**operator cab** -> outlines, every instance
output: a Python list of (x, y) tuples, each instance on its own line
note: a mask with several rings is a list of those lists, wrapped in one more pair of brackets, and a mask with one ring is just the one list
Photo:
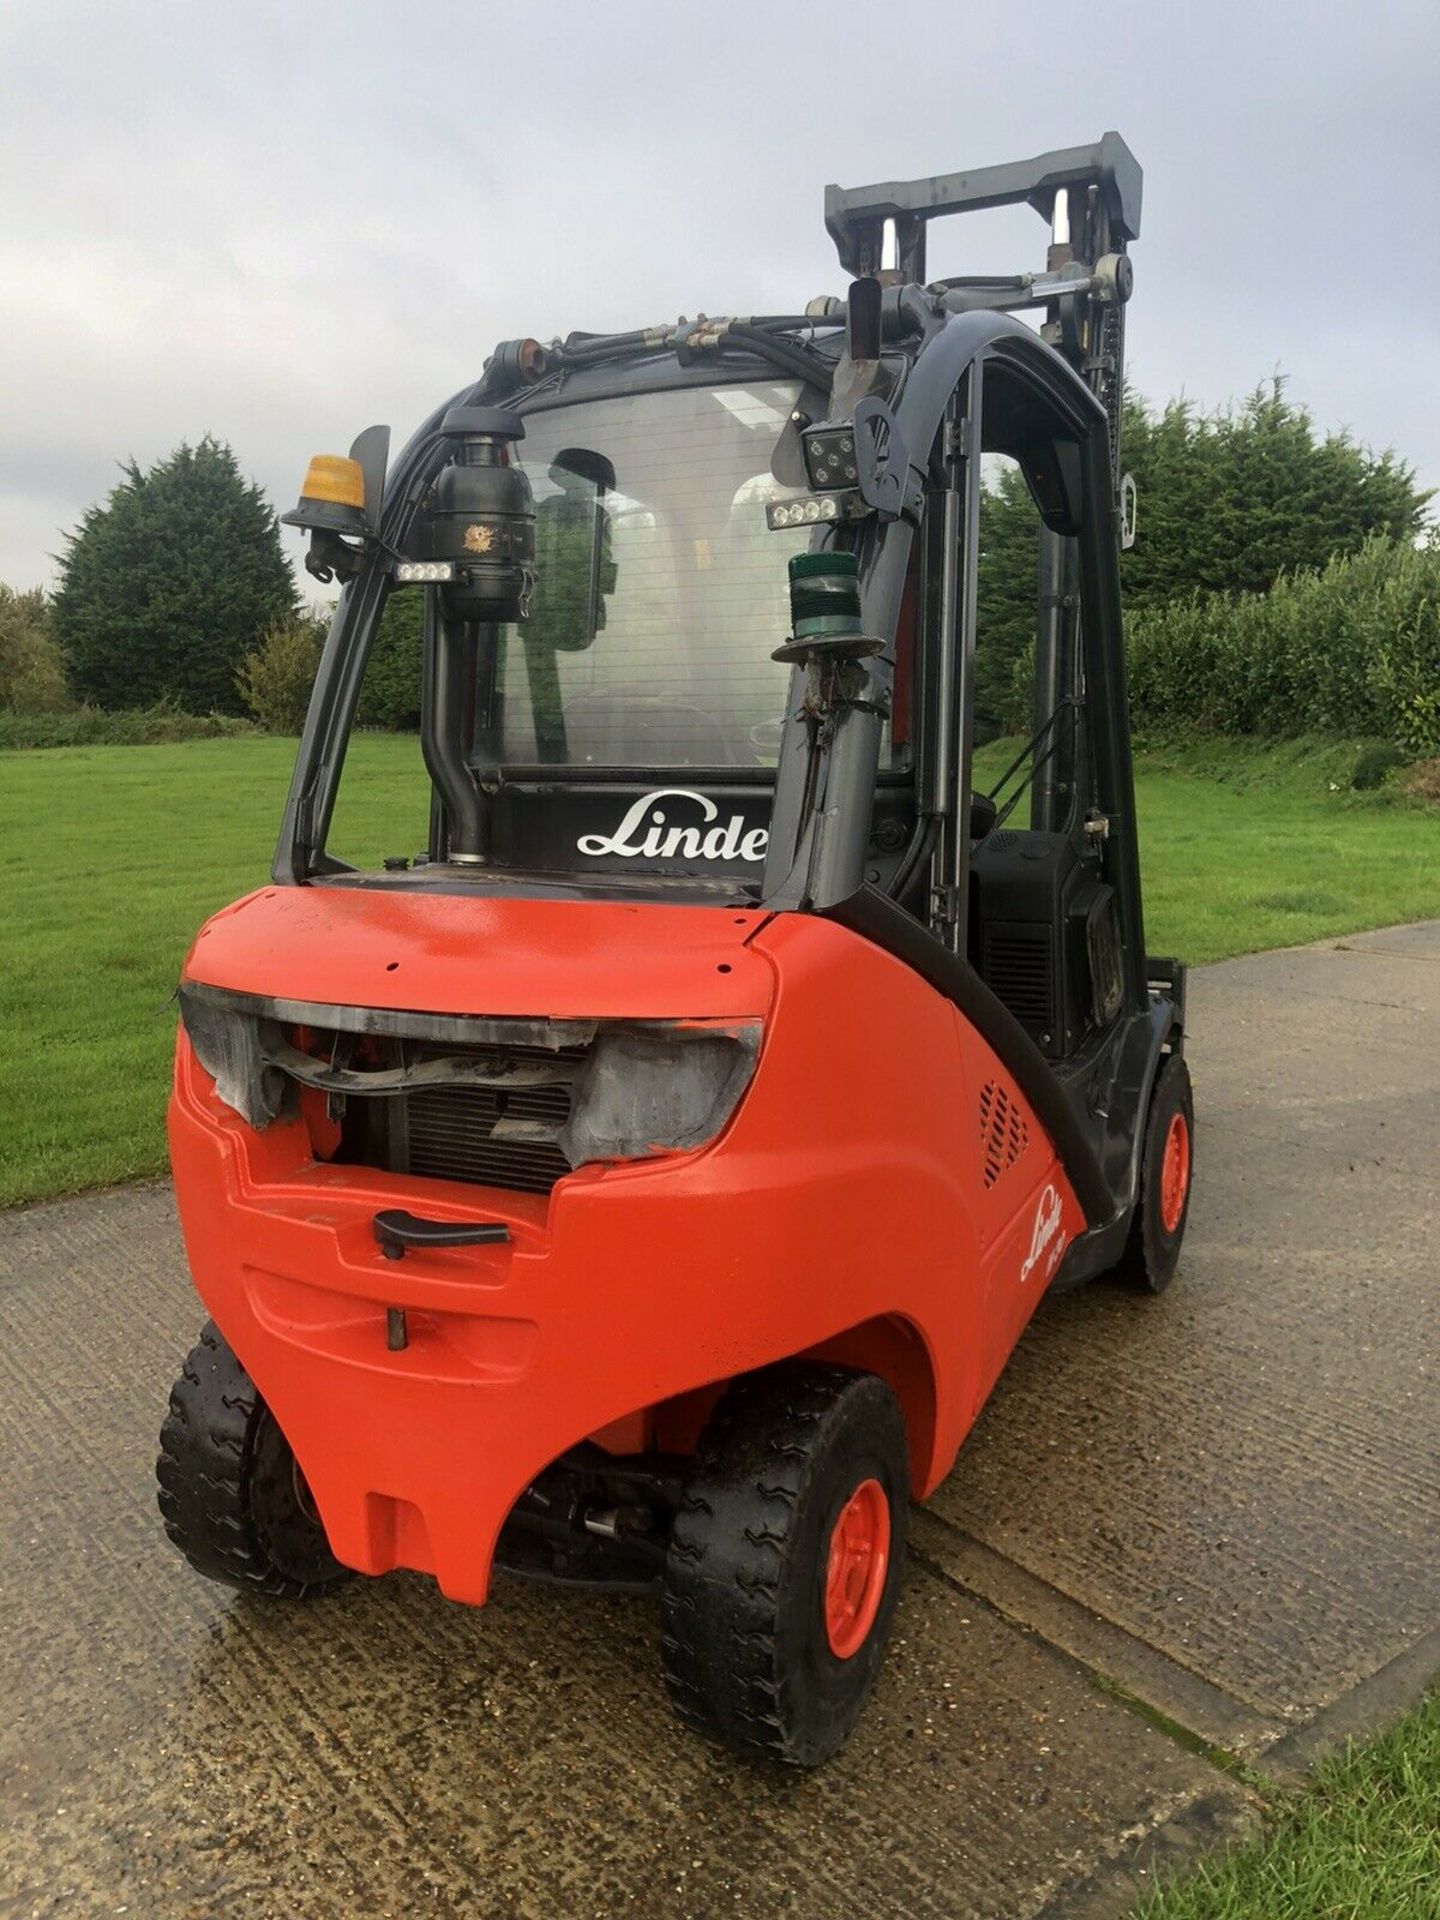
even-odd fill
[[(828, 915), (894, 952), (959, 1003), (1062, 1136), (1092, 1218), (1120, 1217), (1136, 1173), (1134, 1130), (1107, 1112), (1132, 1113), (1180, 999), (1180, 969), (1145, 955), (1120, 621), (1118, 431), (1129, 242), (1139, 230), (1140, 172), (1116, 135), (1092, 147), (944, 180), (827, 193), (827, 223), (854, 278), (845, 297), (813, 301), (804, 316), (684, 323), (621, 336), (504, 343), (477, 384), (430, 419), (387, 474), (387, 430), (372, 429), (351, 448), (355, 490), (343, 501), (311, 481), (291, 521), (312, 532), (311, 569), (349, 581), (322, 665), (277, 855), (276, 878), (310, 884), (544, 898), (637, 899)], [(422, 746), (430, 797), (429, 843), (412, 859), (352, 867), (326, 849), (330, 818), (371, 642), (392, 593), (423, 596)], [(975, 778), (988, 477), (1000, 460), (1033, 507), (1026, 741), (997, 777)], [(926, 223), (949, 212), (1024, 200), (1052, 223), (1045, 275), (924, 283)], [(1038, 332), (1012, 314), (1038, 307)]]

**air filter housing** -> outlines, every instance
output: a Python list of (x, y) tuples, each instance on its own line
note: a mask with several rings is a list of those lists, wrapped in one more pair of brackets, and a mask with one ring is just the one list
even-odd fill
[(446, 610), (461, 620), (504, 624), (525, 618), (534, 581), (535, 511), (529, 479), (513, 458), (513, 447), (525, 432), (520, 417), (505, 409), (461, 406), (446, 413), (440, 431), (457, 444), (453, 460), (438, 476), (432, 505), (422, 535), (425, 559), (453, 563), (455, 582), (442, 588)]

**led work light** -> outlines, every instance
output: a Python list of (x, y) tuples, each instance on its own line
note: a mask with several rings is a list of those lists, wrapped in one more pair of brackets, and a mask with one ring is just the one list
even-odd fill
[(766, 524), (770, 531), (780, 531), (799, 526), (830, 526), (857, 521), (866, 517), (871, 510), (857, 489), (823, 494), (817, 498), (771, 502), (766, 505)]
[(766, 506), (767, 524), (772, 531), (792, 526), (836, 522), (841, 516), (841, 506), (832, 495), (821, 499), (785, 502), (772, 502)]
[(802, 437), (805, 463), (810, 486), (813, 491), (838, 491), (857, 486), (859, 478), (854, 429), (850, 422), (837, 425), (820, 425), (806, 429)]

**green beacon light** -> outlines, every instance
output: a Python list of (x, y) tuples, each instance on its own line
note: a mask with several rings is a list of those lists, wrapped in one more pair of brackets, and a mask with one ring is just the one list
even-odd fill
[(855, 660), (876, 656), (884, 650), (884, 640), (863, 632), (857, 556), (850, 551), (823, 551), (793, 555), (788, 564), (793, 636), (771, 655), (779, 662), (802, 663), (812, 659)]

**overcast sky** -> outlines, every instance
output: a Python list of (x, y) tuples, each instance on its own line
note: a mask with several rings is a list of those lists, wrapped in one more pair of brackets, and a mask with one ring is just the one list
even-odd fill
[[(1220, 0), (1078, 8), (1044, 1), (726, 5), (406, 5), (249, 0), (6, 0), (0, 12), (0, 138), (5, 156), (0, 281), (0, 581), (49, 582), (62, 537), (130, 455), (145, 465), (208, 431), (224, 439), (282, 509), (292, 505), (310, 452), (343, 449), (365, 424), (387, 420), (401, 440), (430, 406), (471, 378), (499, 337), (631, 326), (689, 315), (792, 310), (844, 282), (822, 222), (822, 186), (964, 169), (1121, 131), (1146, 170), (1129, 337), (1130, 372), (1144, 393), (1218, 403), (1282, 369), (1320, 421), (1400, 451), (1440, 486), (1440, 4), (1435, 0)], [(1045, 226), (1023, 209), (960, 220), (931, 232), (931, 273), (1041, 267)]]

